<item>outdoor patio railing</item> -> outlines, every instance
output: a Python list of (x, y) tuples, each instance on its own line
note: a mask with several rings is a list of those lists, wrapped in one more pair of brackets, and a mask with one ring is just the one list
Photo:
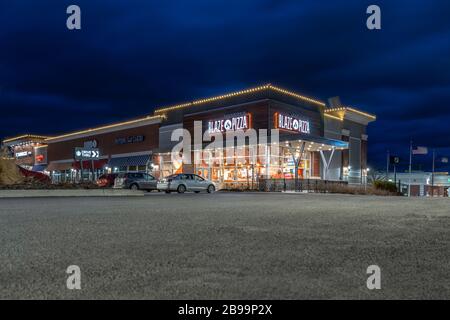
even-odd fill
[(303, 192), (301, 191), (323, 193), (335, 190), (341, 187), (345, 188), (349, 183), (345, 181), (338, 181), (314, 179), (298, 179), (297, 181), (294, 179), (259, 179), (258, 181), (248, 182), (225, 182), (221, 184), (221, 189), (232, 190), (243, 190), (241, 191), (250, 190), (270, 192), (294, 191)]

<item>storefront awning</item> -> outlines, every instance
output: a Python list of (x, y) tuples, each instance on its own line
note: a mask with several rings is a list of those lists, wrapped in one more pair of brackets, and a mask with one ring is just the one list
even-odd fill
[(284, 141), (281, 141), (281, 136), (280, 139), (280, 143), (282, 143), (286, 141), (290, 142), (293, 141), (297, 141), (302, 142), (302, 141), (319, 144), (322, 144), (329, 147), (333, 147), (339, 149), (346, 149), (350, 148), (348, 142), (343, 141), (339, 140), (326, 138), (322, 137), (312, 136), (303, 136), (299, 139), (288, 139)]
[(140, 166), (147, 165), (147, 164), (150, 160), (151, 155), (147, 154), (149, 155), (144, 155), (125, 157), (111, 158), (108, 164), (111, 167), (135, 166)]

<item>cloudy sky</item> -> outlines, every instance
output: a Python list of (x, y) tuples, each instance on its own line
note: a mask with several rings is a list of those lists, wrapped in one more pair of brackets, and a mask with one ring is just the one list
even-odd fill
[[(329, 97), (339, 95), (343, 103), (377, 114), (378, 120), (369, 127), (369, 158), (372, 166), (384, 167), (387, 149), (407, 160), (410, 138), (417, 144), (435, 148), (440, 155), (450, 155), (450, 1), (399, 0), (393, 1), (337, 0), (242, 0), (162, 1), (126, 0), (120, 1), (66, 0), (0, 1), (0, 137), (24, 133), (54, 134), (152, 113), (154, 107), (195, 99), (270, 82), (282, 87), (325, 100)], [(371, 4), (380, 5), (382, 12), (382, 31), (369, 31), (366, 27), (366, 7)], [(66, 27), (66, 7), (71, 4), (80, 5), (82, 14), (82, 30), (70, 32)], [(429, 170), (432, 162), (426, 157), (418, 157), (414, 161)]]

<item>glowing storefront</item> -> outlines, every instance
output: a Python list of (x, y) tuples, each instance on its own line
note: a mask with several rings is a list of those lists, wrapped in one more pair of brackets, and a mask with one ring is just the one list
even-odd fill
[[(154, 114), (164, 115), (166, 119), (160, 128), (160, 151), (154, 159), (155, 173), (160, 176), (183, 172), (193, 172), (219, 183), (256, 183), (259, 178), (288, 179), (293, 178), (297, 175), (299, 179), (313, 179), (344, 180), (356, 183), (362, 182), (367, 174), (367, 140), (366, 127), (370, 122), (375, 120), (375, 116), (341, 105), (331, 107), (320, 101), (285, 90), (269, 84), (259, 87), (211, 98), (198, 100), (188, 103), (157, 109)], [(191, 150), (193, 164), (187, 164), (180, 161), (173, 161), (171, 152), (179, 140), (171, 141), (171, 134), (177, 129), (186, 128), (192, 141)], [(257, 134), (257, 140), (246, 139), (244, 145), (237, 149), (228, 147), (225, 142), (227, 134), (245, 133), (253, 129)], [(223, 135), (223, 143), (209, 147), (214, 140), (195, 144), (193, 137), (200, 134)], [(271, 129), (279, 129), (276, 138)], [(194, 123), (201, 123), (201, 129), (196, 128)], [(266, 129), (266, 134), (259, 134)]]

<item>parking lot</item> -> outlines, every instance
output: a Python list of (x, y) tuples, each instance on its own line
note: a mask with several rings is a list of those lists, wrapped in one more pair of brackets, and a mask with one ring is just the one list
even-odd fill
[[(315, 194), (236, 193), (194, 194), (168, 194), (152, 192), (144, 197), (84, 198), (50, 198), (0, 199), (0, 298), (88, 298), (209, 299), (307, 299), (450, 298), (450, 199), (410, 199), (402, 197), (385, 197)], [(81, 270), (81, 290), (67, 290), (66, 285), (66, 267), (77, 264)], [(366, 268), (374, 264), (381, 268), (381, 290), (368, 290), (366, 286)]]

